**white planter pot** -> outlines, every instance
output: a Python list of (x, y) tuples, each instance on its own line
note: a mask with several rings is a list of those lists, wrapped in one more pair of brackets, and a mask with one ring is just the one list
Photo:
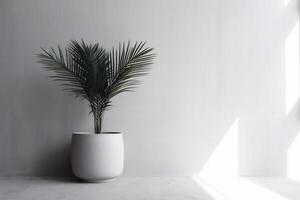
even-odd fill
[(90, 133), (82, 132), (78, 132), (72, 134), (71, 155), (71, 163), (73, 171), (76, 177), (88, 182), (104, 182), (116, 179), (121, 174), (123, 170), (124, 160), (124, 152), (123, 135), (118, 132), (107, 132), (99, 134)]

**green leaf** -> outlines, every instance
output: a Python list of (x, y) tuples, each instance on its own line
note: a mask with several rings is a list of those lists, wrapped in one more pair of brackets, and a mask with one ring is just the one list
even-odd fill
[(52, 48), (48, 50), (41, 48), (42, 52), (38, 56), (38, 62), (44, 65), (46, 70), (53, 72), (50, 76), (54, 81), (59, 81), (66, 91), (69, 91), (77, 97), (83, 98), (89, 101), (92, 112), (95, 118), (95, 132), (101, 131), (101, 121), (102, 113), (111, 105), (111, 98), (123, 92), (133, 91), (140, 82), (138, 78), (147, 74), (148, 74), (149, 67), (153, 62), (155, 56), (152, 52), (154, 48), (149, 48), (145, 47), (145, 42), (137, 42), (132, 46), (129, 41), (127, 44), (123, 43), (119, 43), (118, 49), (113, 47), (111, 51), (107, 52), (98, 43), (94, 44), (86, 44), (83, 40), (79, 42), (72, 40), (64, 50), (59, 45), (56, 50)]

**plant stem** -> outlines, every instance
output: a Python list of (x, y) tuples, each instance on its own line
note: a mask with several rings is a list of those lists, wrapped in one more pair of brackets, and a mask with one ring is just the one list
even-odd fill
[(101, 118), (103, 117), (99, 116), (94, 116), (94, 129), (96, 134), (100, 134), (101, 132), (102, 119)]

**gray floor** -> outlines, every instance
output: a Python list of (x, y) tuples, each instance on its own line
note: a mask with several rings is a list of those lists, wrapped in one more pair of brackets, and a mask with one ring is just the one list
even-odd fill
[(0, 178), (0, 200), (97, 200), (166, 200), (214, 200), (191, 178), (126, 178), (124, 177), (114, 182), (104, 183), (81, 183), (71, 179), (53, 178)]
[(268, 177), (270, 178), (248, 178), (248, 180), (252, 181), (252, 182), (265, 188), (283, 197), (284, 197), (285, 200), (300, 200), (300, 182), (296, 180), (288, 178), (274, 178)]

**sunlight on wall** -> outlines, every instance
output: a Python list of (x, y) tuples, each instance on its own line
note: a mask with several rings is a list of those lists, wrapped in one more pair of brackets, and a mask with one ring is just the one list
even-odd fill
[(298, 134), (288, 150), (287, 155), (287, 174), (289, 178), (300, 181), (300, 135)]
[(284, 5), (287, 6), (290, 2), (292, 0), (284, 0)]
[(201, 178), (208, 179), (212, 180), (214, 178), (217, 180), (221, 179), (219, 178), (225, 179), (228, 177), (234, 177), (238, 176), (238, 125), (239, 121), (237, 118), (232, 124), (230, 128), (227, 133), (217, 147), (208, 161), (205, 165), (200, 174)]
[(238, 177), (238, 129), (239, 121), (237, 118), (232, 124), (228, 131), (209, 159), (204, 167), (201, 172), (193, 177), (196, 182), (203, 188), (216, 200), (253, 200), (257, 199), (266, 200), (289, 200), (272, 192), (247, 180), (247, 179)]
[(299, 97), (299, 20), (295, 25), (292, 30), (289, 34), (285, 42), (285, 56), (286, 76), (286, 113), (288, 113), (295, 104)]

